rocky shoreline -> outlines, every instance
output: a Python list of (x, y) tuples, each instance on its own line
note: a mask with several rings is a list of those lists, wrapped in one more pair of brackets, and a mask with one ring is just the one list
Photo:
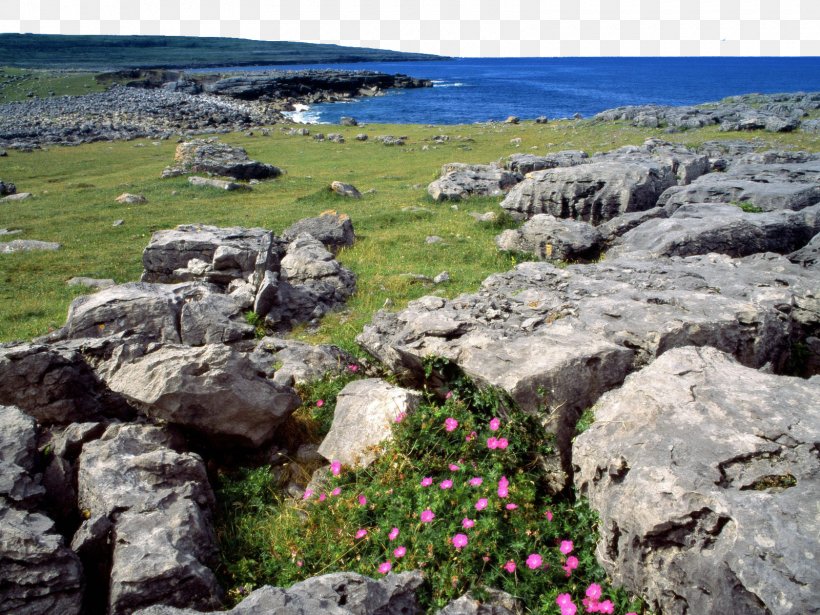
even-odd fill
[(106, 92), (75, 96), (43, 98), (0, 105), (0, 147), (23, 150), (50, 145), (75, 145), (97, 141), (128, 140), (137, 138), (166, 139), (176, 136), (245, 130), (284, 122), (283, 112), (294, 110), (294, 105), (347, 100), (357, 97), (382, 95), (385, 89), (431, 87), (431, 82), (400, 75), (391, 75), (366, 71), (307, 70), (303, 71), (278, 71), (227, 76), (193, 75), (164, 71), (153, 79), (135, 78), (126, 85), (114, 84)]

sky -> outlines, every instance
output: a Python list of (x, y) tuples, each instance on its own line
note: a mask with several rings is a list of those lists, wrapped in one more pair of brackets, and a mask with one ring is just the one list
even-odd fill
[(131, 0), (0, 0), (0, 32), (71, 34), (119, 34), (215, 36), (326, 43), (465, 57), (659, 56), (820, 56), (820, 0), (439, 0)]

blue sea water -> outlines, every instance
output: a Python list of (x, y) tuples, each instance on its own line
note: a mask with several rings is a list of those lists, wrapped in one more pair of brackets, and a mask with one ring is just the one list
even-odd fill
[[(729, 57), (681, 58), (471, 58), (424, 62), (361, 63), (326, 65), (321, 67), (399, 73), (433, 80), (435, 87), (410, 90), (393, 90), (383, 97), (360, 99), (353, 102), (320, 104), (298, 114), (296, 120), (336, 124), (341, 116), (352, 116), (361, 122), (454, 124), (506, 119), (510, 114), (529, 120), (542, 115), (552, 118), (568, 117), (578, 113), (585, 117), (616, 106), (643, 104), (681, 105), (708, 102), (739, 94), (803, 91), (820, 91), (820, 57), (766, 58)], [(241, 70), (293, 69), (318, 68), (313, 64), (269, 67), (242, 67)]]

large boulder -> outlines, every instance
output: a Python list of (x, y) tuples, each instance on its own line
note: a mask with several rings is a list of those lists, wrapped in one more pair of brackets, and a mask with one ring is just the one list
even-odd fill
[(284, 241), (291, 242), (302, 233), (308, 233), (318, 240), (328, 249), (335, 252), (339, 249), (352, 246), (355, 241), (355, 235), (351, 219), (345, 214), (339, 214), (333, 211), (327, 211), (314, 218), (301, 219), (283, 231), (281, 236)]
[(805, 245), (820, 229), (820, 204), (797, 212), (786, 210), (763, 213), (747, 213), (734, 205), (724, 204), (692, 204), (681, 206), (668, 219), (657, 218), (645, 222), (616, 240), (607, 255), (611, 257), (631, 252), (644, 252), (652, 256), (688, 256), (713, 252), (726, 254), (736, 257), (762, 252), (789, 253)]
[(522, 180), (522, 175), (516, 172), (511, 172), (494, 165), (481, 165), (458, 163), (449, 163), (442, 166), (441, 177), (430, 184), (427, 189), (428, 193), (435, 201), (454, 200), (460, 200), (474, 196), (501, 196), (508, 192), (513, 186)]
[[(253, 592), (234, 608), (228, 611), (217, 611), (225, 615), (306, 615), (310, 614), (343, 615), (419, 615), (422, 611), (417, 601), (415, 592), (423, 583), (422, 574), (416, 571), (390, 573), (377, 581), (355, 573), (343, 572), (314, 577), (293, 585), (287, 589), (269, 586), (261, 587)], [(203, 615), (200, 611), (162, 606), (155, 606), (136, 611), (133, 615)]]
[(686, 345), (709, 345), (725, 350), (749, 366), (783, 370), (791, 362), (793, 342), (819, 336), (820, 316), (816, 276), (782, 257), (770, 254), (735, 259), (715, 254), (677, 259), (608, 259), (600, 263), (558, 268), (544, 262), (525, 262), (508, 272), (488, 277), (477, 292), (449, 300), (429, 296), (412, 302), (401, 312), (379, 311), (356, 340), (408, 384), (418, 385), (425, 380), (424, 359), (432, 355), (446, 358), (479, 382), (503, 388), (526, 410), (541, 413), (565, 450), (579, 412), (594, 403), (603, 392), (619, 385), (627, 373), (648, 363), (669, 349)]
[[(143, 282), (154, 282), (171, 283), (196, 279), (224, 285), (237, 278), (248, 279), (253, 277), (258, 284), (265, 270), (275, 270), (278, 266), (278, 255), (276, 241), (271, 231), (259, 228), (229, 227), (225, 228), (196, 224), (192, 225), (180, 225), (174, 229), (155, 232), (143, 253), (144, 271), (141, 278)], [(189, 268), (191, 261), (205, 263), (200, 267)]]
[(340, 376), (353, 370), (358, 370), (358, 362), (354, 356), (335, 346), (327, 345), (315, 345), (297, 341), (274, 337), (266, 337), (260, 340), (253, 352), (249, 357), (258, 368), (277, 383), (289, 386), (311, 382), (330, 376)]
[(0, 405), (0, 501), (5, 500), (8, 504), (18, 508), (34, 508), (44, 494), (44, 489), (33, 476), (37, 457), (36, 426), (34, 419), (15, 407)]
[(420, 402), (420, 395), (378, 379), (362, 379), (347, 384), (338, 395), (331, 429), (317, 451), (329, 461), (336, 460), (347, 466), (358, 467), (366, 467), (376, 459), (378, 446), (385, 441), (392, 437), (392, 426), (399, 415), (414, 410)]
[(670, 213), (683, 204), (694, 203), (748, 203), (766, 211), (785, 209), (798, 210), (820, 203), (820, 160), (810, 160), (802, 163), (748, 164), (731, 165), (725, 173), (710, 173), (700, 177), (687, 186), (679, 186), (668, 189), (658, 200), (658, 204), (664, 206)]
[(112, 521), (101, 543), (107, 545), (111, 564), (110, 580), (95, 579), (96, 583), (109, 588), (107, 610), (112, 615), (129, 615), (139, 608), (156, 604), (212, 609), (220, 605), (221, 591), (209, 566), (217, 552), (210, 511), (214, 501), (203, 461), (196, 454), (175, 452), (177, 444), (166, 429), (136, 424), (110, 426), (100, 439), (85, 444), (80, 456), (78, 478), (79, 503), (91, 523), (103, 516)]
[(513, 154), (508, 157), (504, 163), (505, 168), (524, 177), (530, 172), (559, 167), (575, 166), (589, 162), (589, 157), (587, 153), (579, 150), (566, 150), (539, 156), (532, 154)]
[(820, 381), (776, 376), (738, 365), (731, 357), (712, 348), (673, 349), (627, 380), (623, 387), (606, 395), (597, 405), (594, 424), (576, 439), (573, 449), (576, 486), (600, 515), (598, 559), (615, 583), (647, 598), (651, 609), (665, 613), (793, 615), (815, 612), (820, 575), (813, 553), (817, 537), (817, 503), (820, 498), (820, 464), (815, 450), (820, 434)]
[(591, 225), (581, 221), (560, 219), (548, 214), (537, 214), (517, 229), (507, 229), (494, 239), (499, 250), (522, 252), (532, 254), (542, 260), (589, 260), (598, 256), (603, 239), (599, 231)]
[(677, 183), (683, 185), (687, 184), (711, 170), (708, 156), (694, 151), (680, 144), (668, 142), (658, 139), (651, 138), (646, 140), (641, 146), (625, 146), (609, 152), (595, 155), (592, 161), (601, 160), (621, 160), (627, 162), (642, 158), (654, 159), (670, 167), (677, 178)]
[(274, 383), (261, 375), (247, 356), (222, 344), (210, 344), (200, 347), (166, 344), (133, 349), (124, 346), (100, 371), (110, 389), (122, 395), (149, 416), (190, 429), (215, 444), (258, 446), (269, 440), (277, 428), (302, 402), (293, 389)]
[(179, 144), (175, 153), (174, 165), (165, 169), (162, 176), (166, 177), (188, 173), (207, 173), (215, 175), (231, 177), (242, 180), (275, 178), (282, 174), (282, 170), (277, 167), (250, 159), (243, 148), (233, 147), (219, 141), (215, 138), (197, 139)]

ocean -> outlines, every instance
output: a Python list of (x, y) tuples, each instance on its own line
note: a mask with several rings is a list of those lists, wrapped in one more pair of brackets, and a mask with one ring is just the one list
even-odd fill
[(435, 87), (412, 90), (393, 90), (380, 97), (360, 99), (352, 102), (319, 104), (292, 114), (296, 121), (336, 124), (342, 116), (351, 116), (365, 123), (408, 123), (455, 124), (503, 120), (512, 114), (523, 119), (572, 117), (576, 113), (586, 117), (616, 106), (646, 104), (679, 105), (705, 103), (740, 94), (804, 91), (820, 91), (820, 57), (762, 58), (734, 57), (680, 58), (465, 58), (441, 61), (237, 67), (232, 70), (251, 70), (331, 68), (400, 73), (433, 80)]

